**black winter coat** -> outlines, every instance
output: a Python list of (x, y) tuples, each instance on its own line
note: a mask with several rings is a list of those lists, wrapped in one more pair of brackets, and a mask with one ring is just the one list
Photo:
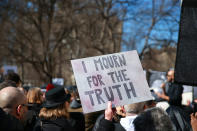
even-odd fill
[(0, 131), (24, 131), (24, 128), (22, 124), (19, 120), (14, 117), (10, 115), (5, 112), (0, 108)]
[(125, 131), (125, 130), (121, 125), (120, 123), (116, 123), (116, 122), (109, 121), (105, 119), (103, 114), (99, 116), (92, 131)]
[(62, 117), (58, 118), (54, 120), (46, 120), (42, 119), (40, 123), (39, 121), (40, 124), (36, 124), (35, 128), (34, 126), (34, 131), (75, 131), (75, 129), (73, 128), (65, 117)]
[(41, 104), (29, 104), (30, 106), (28, 108), (27, 117), (26, 115), (27, 119), (25, 127), (25, 131), (33, 131), (33, 128), (38, 120), (39, 120), (39, 113), (41, 108)]
[(80, 112), (70, 112), (70, 114), (69, 112), (70, 116), (69, 120), (68, 120), (70, 124), (75, 130), (76, 131), (85, 131), (85, 120), (84, 115)]
[(169, 88), (167, 92), (167, 94), (170, 98), (169, 103), (170, 105), (181, 106), (182, 96), (183, 90), (183, 86), (179, 84), (171, 82), (169, 82)]
[(180, 107), (176, 106), (172, 106), (172, 105), (165, 111), (167, 112), (169, 116), (172, 121), (173, 125), (173, 130), (176, 131), (192, 131), (192, 128), (190, 122), (190, 115), (183, 111)]

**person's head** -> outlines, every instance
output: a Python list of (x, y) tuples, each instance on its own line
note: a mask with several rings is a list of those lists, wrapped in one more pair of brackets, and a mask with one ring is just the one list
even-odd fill
[(26, 97), (27, 95), (27, 91), (22, 87), (17, 87), (18, 89), (22, 91), (25, 95)]
[(167, 81), (171, 82), (174, 81), (174, 69), (169, 69), (169, 71), (167, 73)]
[(52, 119), (60, 117), (64, 117), (68, 118), (69, 116), (67, 109), (68, 106), (66, 100), (67, 102), (70, 98), (71, 97), (67, 94), (65, 92), (64, 88), (60, 87), (56, 88), (54, 88), (50, 90), (47, 93), (46, 91), (45, 98), (46, 100), (44, 104), (43, 103), (43, 107), (40, 111), (39, 117), (46, 119)]
[(0, 90), (6, 87), (11, 87), (9, 86), (13, 87), (17, 87), (15, 82), (10, 80), (6, 80), (1, 83), (0, 84)]
[(26, 106), (27, 102), (27, 100), (23, 92), (21, 92), (18, 88), (12, 87), (7, 87), (3, 89), (0, 92), (0, 107), (6, 112), (10, 114), (20, 120), (23, 121), (25, 120), (26, 114), (28, 110)]
[(126, 113), (125, 115), (124, 108), (124, 106), (117, 106), (116, 109), (116, 114), (121, 115), (119, 116), (125, 117)]
[(21, 82), (22, 82), (19, 75), (18, 74), (13, 72), (10, 72), (5, 76), (5, 80), (10, 80), (15, 82), (17, 87), (21, 86)]
[(27, 94), (27, 102), (33, 104), (41, 104), (43, 101), (43, 93), (42, 93), (40, 88), (36, 87), (34, 88), (30, 88)]
[(145, 103), (143, 102), (139, 102), (141, 103), (137, 103), (126, 105), (124, 105), (124, 109), (127, 117), (129, 114), (137, 114), (141, 113), (144, 109), (144, 107)]
[(170, 119), (166, 112), (165, 113), (162, 109), (158, 108), (151, 108), (146, 110), (136, 117), (136, 118), (133, 122), (135, 130), (136, 131), (173, 131), (172, 126), (171, 120)]

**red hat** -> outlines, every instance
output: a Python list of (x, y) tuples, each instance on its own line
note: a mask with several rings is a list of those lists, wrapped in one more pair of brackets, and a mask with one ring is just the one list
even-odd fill
[(46, 88), (46, 92), (56, 87), (52, 84), (48, 84)]

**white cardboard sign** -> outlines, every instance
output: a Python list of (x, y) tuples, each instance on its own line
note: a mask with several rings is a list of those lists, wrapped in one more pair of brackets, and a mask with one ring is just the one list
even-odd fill
[(86, 58), (81, 59), (71, 60), (71, 62), (79, 93), (82, 105), (83, 111), (85, 113), (93, 112), (101, 110), (106, 109), (108, 101), (112, 101), (114, 106), (130, 104), (153, 99), (150, 92), (140, 61), (138, 56), (137, 51), (130, 51), (126, 52), (112, 54), (99, 56)]

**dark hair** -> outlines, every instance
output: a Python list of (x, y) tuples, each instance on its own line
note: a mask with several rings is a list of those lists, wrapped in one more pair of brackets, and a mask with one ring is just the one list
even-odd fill
[(148, 109), (144, 112), (137, 116), (133, 123), (134, 125), (135, 131), (173, 131), (172, 124), (170, 119), (166, 112), (165, 113), (162, 109), (158, 108), (152, 108)]
[(16, 82), (17, 85), (20, 81), (21, 82), (20, 76), (16, 73), (12, 72), (8, 73), (5, 77), (5, 80), (10, 80)]
[(4, 82), (0, 83), (0, 90), (6, 87), (17, 87), (15, 82), (10, 80), (5, 80)]

